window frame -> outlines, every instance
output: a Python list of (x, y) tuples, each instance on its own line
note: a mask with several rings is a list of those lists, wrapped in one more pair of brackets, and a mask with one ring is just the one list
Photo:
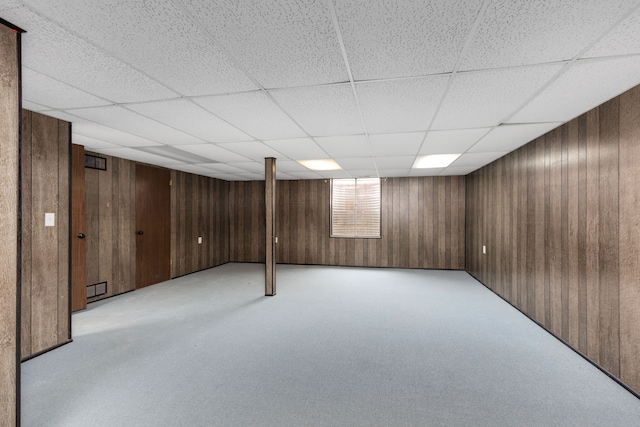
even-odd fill
[[(378, 178), (348, 178), (344, 179), (340, 179), (331, 179), (329, 197), (330, 210), (329, 237), (332, 238), (370, 239), (382, 239), (382, 179)], [(357, 234), (358, 203), (358, 181), (363, 181), (366, 180), (377, 180), (378, 192), (378, 214), (377, 235)], [(340, 234), (334, 234), (334, 181), (353, 181), (354, 197), (354, 222), (353, 227), (354, 231), (354, 235)]]

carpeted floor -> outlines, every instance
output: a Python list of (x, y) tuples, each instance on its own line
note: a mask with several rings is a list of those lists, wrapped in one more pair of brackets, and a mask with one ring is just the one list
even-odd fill
[(276, 297), (264, 297), (263, 264), (228, 264), (89, 305), (89, 309), (73, 315), (74, 342), (22, 364), (22, 426), (402, 426), (640, 426), (640, 401), (608, 377), (463, 272), (279, 265)]

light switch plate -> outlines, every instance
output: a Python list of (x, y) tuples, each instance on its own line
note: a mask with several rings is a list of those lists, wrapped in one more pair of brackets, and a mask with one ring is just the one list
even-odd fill
[(45, 213), (45, 227), (51, 227), (55, 226), (55, 213)]

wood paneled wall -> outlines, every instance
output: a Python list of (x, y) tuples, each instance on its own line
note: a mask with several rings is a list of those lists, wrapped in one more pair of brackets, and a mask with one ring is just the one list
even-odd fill
[(230, 262), (265, 262), (265, 181), (260, 181), (230, 181), (229, 200), (230, 216), (229, 220)]
[[(640, 296), (640, 187), (638, 183), (638, 166), (640, 162), (640, 88), (635, 88), (551, 132), (468, 176), (467, 183), (467, 269), (475, 277), (550, 331), (635, 390), (640, 392)], [(482, 254), (483, 244), (488, 253)]]
[[(70, 341), (70, 280), (69, 276), (70, 174), (70, 123), (25, 110), (22, 115), (22, 224), (23, 246), (22, 269), (22, 311), (21, 346), (24, 358)], [(55, 226), (45, 226), (45, 213), (55, 214)]]
[[(465, 269), (465, 177), (417, 177), (413, 178), (390, 178), (382, 182), (382, 239), (330, 238), (330, 182), (322, 180), (278, 181), (276, 193), (277, 231), (277, 262), (297, 264), (448, 269)], [(232, 182), (230, 195), (231, 217), (231, 261), (264, 262), (264, 251), (259, 250), (264, 244), (264, 211), (263, 182)]]
[[(176, 277), (229, 262), (229, 182), (173, 170), (171, 176), (172, 183), (171, 190), (171, 278)], [(198, 244), (198, 237), (202, 237), (202, 244)]]
[(92, 302), (135, 289), (135, 171), (135, 162), (101, 154), (87, 152), (107, 159), (107, 171), (85, 168), (86, 224), (86, 233), (87, 256), (86, 260), (87, 276), (87, 285), (107, 281), (107, 294), (87, 299), (87, 302)]
[(0, 183), (0, 205), (2, 209), (2, 218), (0, 225), (0, 424), (8, 426), (19, 425), (19, 358), (20, 354), (18, 340), (19, 328), (18, 293), (19, 271), (19, 202), (18, 198), (19, 180), (19, 138), (20, 96), (19, 41), (20, 35), (4, 25), (0, 25), (0, 81), (4, 84), (0, 84)]

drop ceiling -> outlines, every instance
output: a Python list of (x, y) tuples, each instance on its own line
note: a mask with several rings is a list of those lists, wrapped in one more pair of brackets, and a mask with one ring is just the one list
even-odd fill
[[(73, 123), (72, 140), (87, 150), (232, 181), (264, 179), (264, 157), (277, 157), (279, 179), (453, 175), (465, 175), (640, 83), (640, 0), (484, 0), (385, 1), (367, 0), (140, 0), (0, 0), (0, 17), (28, 31), (23, 37), (23, 107)], [(447, 168), (427, 169), (412, 168), (419, 155), (460, 154)], [(298, 161), (333, 158), (342, 170), (311, 171)]]

